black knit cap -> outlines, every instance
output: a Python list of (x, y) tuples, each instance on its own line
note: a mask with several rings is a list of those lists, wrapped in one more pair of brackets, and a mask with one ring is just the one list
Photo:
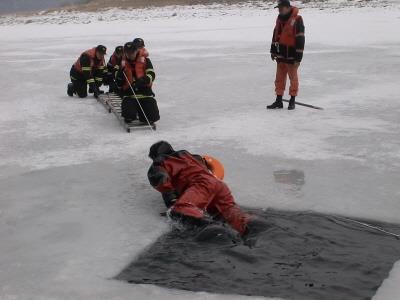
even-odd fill
[(124, 51), (125, 53), (132, 52), (136, 50), (133, 44), (133, 42), (128, 42), (126, 43), (125, 43), (124, 47)]
[(132, 42), (135, 48), (137, 49), (145, 47), (144, 40), (141, 38), (135, 38)]
[(289, 0), (279, 0), (277, 6), (275, 6), (275, 8), (282, 7), (290, 7), (291, 5)]
[(149, 157), (153, 160), (159, 156), (162, 155), (168, 155), (174, 153), (175, 151), (169, 143), (165, 141), (159, 141), (151, 146), (150, 149), (149, 153)]
[(117, 46), (115, 49), (115, 53), (120, 54), (122, 54), (123, 50), (123, 46)]
[(106, 47), (102, 45), (98, 45), (96, 48), (96, 51), (101, 54), (105, 55), (107, 50), (107, 49)]

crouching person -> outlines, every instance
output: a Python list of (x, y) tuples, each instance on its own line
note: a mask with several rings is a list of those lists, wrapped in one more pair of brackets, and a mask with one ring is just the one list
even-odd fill
[(87, 97), (88, 93), (88, 84), (89, 86), (89, 92), (93, 93), (96, 98), (100, 95), (101, 92), (99, 88), (102, 84), (107, 72), (106, 67), (104, 61), (104, 56), (106, 53), (106, 46), (100, 45), (82, 53), (71, 69), (70, 72), (71, 83), (68, 84), (67, 93), (71, 97), (75, 94), (82, 98)]
[(158, 106), (152, 90), (152, 85), (155, 78), (155, 74), (151, 60), (150, 61), (148, 51), (144, 48), (144, 43), (142, 39), (136, 39), (132, 42), (125, 43), (123, 58), (121, 65), (121, 69), (118, 74), (118, 82), (122, 82), (122, 95), (123, 99), (121, 104), (122, 116), (127, 124), (139, 118), (139, 122), (152, 124), (160, 119)]
[(209, 219), (208, 215), (221, 218), (226, 221), (229, 225), (243, 236), (249, 234), (250, 226), (252, 222), (248, 214), (244, 213), (235, 202), (230, 190), (224, 182), (213, 175), (208, 168), (206, 163), (200, 156), (192, 154), (185, 150), (175, 151), (169, 143), (164, 141), (160, 141), (151, 146), (149, 156), (153, 161), (148, 173), (148, 178), (151, 185), (162, 194), (165, 204), (169, 209), (169, 215), (171, 218), (197, 225), (206, 225)]
[(107, 82), (109, 86), (109, 93), (114, 93), (112, 92), (119, 94), (120, 89), (116, 83), (116, 77), (121, 67), (123, 56), (123, 46), (117, 46), (114, 52), (111, 56), (108, 63), (107, 64)]

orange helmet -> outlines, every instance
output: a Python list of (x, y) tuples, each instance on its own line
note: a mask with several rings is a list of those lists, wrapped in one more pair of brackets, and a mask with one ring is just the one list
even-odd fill
[(214, 157), (206, 155), (204, 155), (202, 156), (208, 168), (215, 177), (221, 180), (225, 179), (224, 178), (224, 167), (222, 163)]

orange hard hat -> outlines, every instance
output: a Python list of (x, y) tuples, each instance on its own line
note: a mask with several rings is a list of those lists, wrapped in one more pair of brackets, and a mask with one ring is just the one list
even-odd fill
[(215, 177), (221, 180), (225, 179), (224, 178), (224, 167), (222, 163), (220, 161), (213, 157), (208, 155), (203, 155), (203, 158), (208, 168)]

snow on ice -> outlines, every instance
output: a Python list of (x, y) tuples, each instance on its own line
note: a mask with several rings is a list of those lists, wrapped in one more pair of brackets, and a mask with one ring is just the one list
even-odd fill
[[(400, 37), (394, 30), (400, 26), (400, 5), (396, 2), (377, 5), (363, 7), (338, 5), (322, 9), (303, 5), (302, 13), (306, 26), (306, 52), (300, 71), (301, 81), (300, 101), (324, 107), (324, 112), (299, 107), (294, 111), (268, 112), (263, 108), (273, 100), (274, 65), (269, 58), (269, 45), (276, 14), (269, 6), (242, 7), (232, 6), (166, 8), (140, 11), (123, 12), (118, 10), (94, 13), (66, 13), (17, 18), (10, 16), (0, 18), (1, 61), (0, 137), (0, 299), (125, 299), (129, 297), (163, 299), (242, 299), (246, 297), (175, 291), (152, 286), (125, 284), (111, 279), (131, 260), (170, 228), (158, 214), (163, 208), (159, 196), (147, 183), (146, 172), (150, 161), (146, 158), (148, 147), (158, 139), (168, 139), (175, 147), (216, 156), (225, 164), (228, 182), (239, 204), (252, 207), (291, 210), (305, 210), (400, 223), (400, 139), (399, 111)], [(157, 72), (155, 88), (162, 118), (155, 134), (145, 131), (128, 134), (123, 131), (115, 118), (93, 99), (67, 98), (66, 91), (69, 69), (81, 51), (101, 43), (110, 49), (137, 36), (144, 38)], [(397, 262), (373, 299), (400, 299), (400, 266)], [(297, 170), (304, 173), (304, 185), (299, 189), (274, 181), (274, 171)]]

